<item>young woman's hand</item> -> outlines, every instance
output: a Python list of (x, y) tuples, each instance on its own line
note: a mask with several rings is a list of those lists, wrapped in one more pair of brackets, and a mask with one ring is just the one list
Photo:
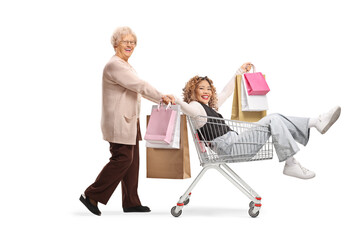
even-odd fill
[(251, 62), (247, 62), (245, 63), (237, 70), (236, 74), (240, 75), (244, 73), (246, 73), (250, 71), (252, 67), (252, 63)]
[(249, 72), (250, 71), (252, 67), (252, 63), (248, 62), (246, 63), (244, 63), (241, 67), (241, 68), (243, 71), (244, 72)]

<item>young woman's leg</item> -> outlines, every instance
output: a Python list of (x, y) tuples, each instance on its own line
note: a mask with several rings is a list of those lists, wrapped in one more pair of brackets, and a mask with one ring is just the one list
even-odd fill
[(270, 128), (275, 150), (277, 154), (279, 161), (286, 161), (283, 172), (286, 175), (295, 177), (303, 179), (309, 179), (314, 177), (315, 173), (301, 166), (300, 163), (295, 160), (294, 155), (300, 150), (297, 143), (299, 143), (305, 146), (308, 142), (309, 138), (309, 118), (293, 117), (286, 117), (280, 114), (272, 114), (265, 117), (258, 122), (269, 126)]
[(280, 161), (284, 161), (286, 162), (283, 173), (286, 175), (292, 176), (304, 179), (307, 179), (315, 177), (315, 173), (301, 166), (299, 162), (295, 160), (294, 156), (299, 149), (296, 143), (297, 142), (305, 146), (308, 142), (310, 133), (310, 128), (315, 127), (320, 133), (324, 134), (336, 121), (339, 117), (341, 112), (341, 107), (336, 107), (324, 114), (322, 114), (317, 118), (286, 117), (280, 114), (272, 114), (260, 120), (259, 123), (269, 125), (270, 127), (273, 138), (274, 146)]
[(322, 134), (326, 133), (331, 126), (336, 122), (339, 117), (341, 113), (341, 109), (338, 105), (337, 107), (335, 107), (326, 113), (322, 114), (317, 118), (310, 118), (309, 123), (309, 128), (314, 127)]

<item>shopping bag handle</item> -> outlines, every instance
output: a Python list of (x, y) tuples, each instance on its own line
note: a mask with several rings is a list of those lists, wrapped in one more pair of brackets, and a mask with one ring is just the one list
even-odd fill
[(254, 64), (249, 64), (252, 66), (253, 72), (253, 73), (256, 72), (256, 68), (255, 68)]
[[(157, 110), (159, 111), (162, 104), (164, 104), (165, 105), (163, 101), (161, 100), (159, 104), (158, 105), (158, 109)], [(165, 109), (166, 110), (168, 110), (170, 108), (171, 104), (171, 103), (170, 101)]]

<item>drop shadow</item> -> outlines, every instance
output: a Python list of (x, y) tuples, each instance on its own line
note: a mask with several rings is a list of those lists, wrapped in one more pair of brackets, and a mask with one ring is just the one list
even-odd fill
[[(195, 206), (190, 206), (182, 208), (182, 213), (180, 217), (184, 217), (188, 216), (193, 217), (212, 217), (219, 218), (217, 217), (236, 218), (249, 218), (248, 209), (228, 208), (211, 207)], [(143, 216), (166, 217), (173, 217), (171, 213), (171, 207), (167, 210), (162, 209), (160, 210), (154, 209), (153, 208), (151, 212), (147, 213), (135, 212), (137, 213), (124, 213), (123, 211), (119, 210), (102, 211), (102, 216)], [(78, 211), (73, 213), (74, 216), (82, 217), (97, 216), (87, 211)]]
[[(182, 213), (180, 217), (182, 216), (203, 217), (216, 217), (214, 218), (222, 217), (247, 218), (249, 217), (247, 209), (224, 208), (220, 208), (216, 207), (217, 208), (207, 207), (200, 207), (194, 206), (196, 207), (185, 207), (182, 209)], [(156, 211), (151, 214), (151, 215), (158, 216), (172, 216), (171, 213), (171, 209), (167, 210), (169, 211)]]

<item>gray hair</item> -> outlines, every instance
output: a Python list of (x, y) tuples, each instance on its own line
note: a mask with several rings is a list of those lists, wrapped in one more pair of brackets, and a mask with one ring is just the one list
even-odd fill
[(133, 36), (135, 39), (135, 43), (137, 43), (137, 39), (136, 35), (132, 30), (130, 27), (124, 26), (125, 27), (120, 27), (116, 28), (111, 38), (111, 43), (115, 49), (124, 36), (129, 34)]

